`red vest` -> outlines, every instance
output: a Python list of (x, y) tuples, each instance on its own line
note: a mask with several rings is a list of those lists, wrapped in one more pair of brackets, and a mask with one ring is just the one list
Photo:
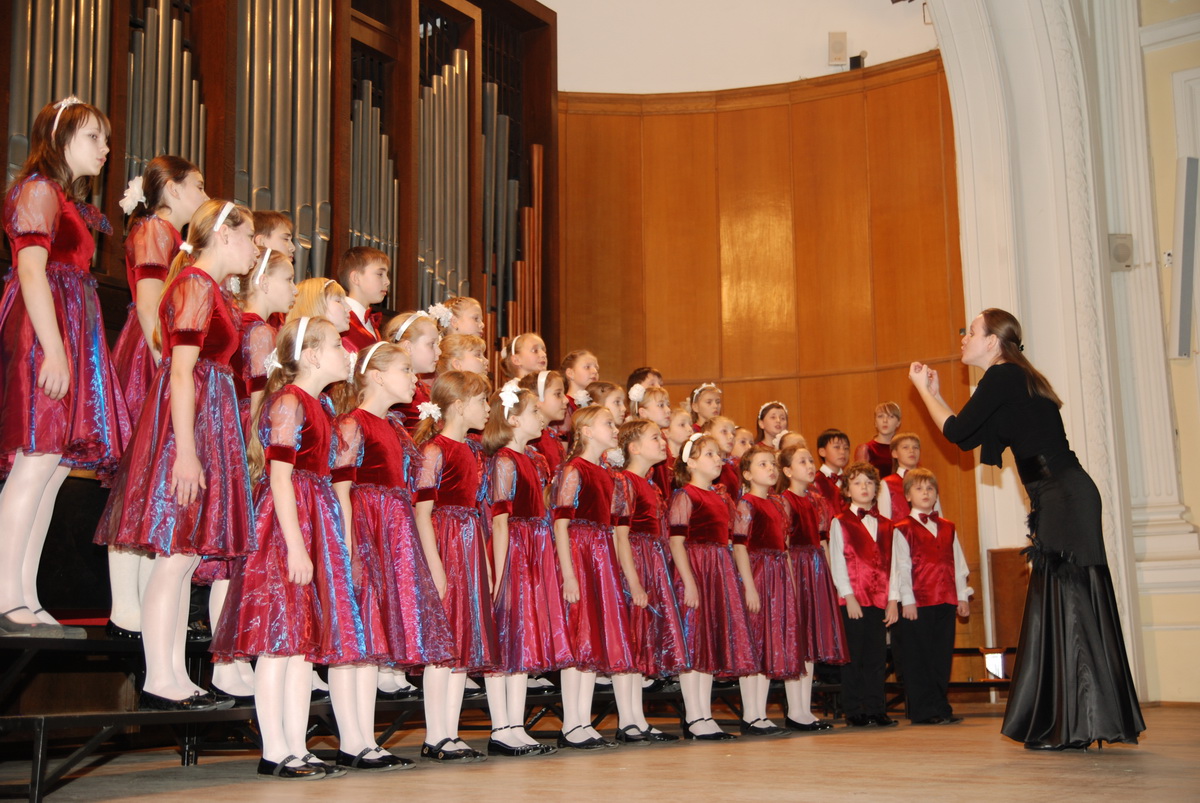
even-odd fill
[(839, 486), (822, 472), (818, 471), (812, 486), (820, 495), (828, 506), (830, 511), (834, 515), (848, 510), (849, 503), (842, 494)]
[(958, 601), (956, 585), (953, 545), (955, 537), (955, 527), (952, 522), (938, 518), (936, 538), (919, 520), (911, 516), (895, 525), (908, 543), (912, 565), (912, 587), (917, 606), (928, 606), (942, 604), (956, 605)]
[(354, 353), (369, 347), (380, 340), (378, 335), (368, 330), (355, 312), (351, 310), (349, 314), (350, 325), (348, 330), (342, 334), (342, 342), (347, 351)]
[(883, 481), (890, 493), (891, 509), (891, 514), (890, 518), (893, 522), (897, 522), (909, 515), (911, 507), (905, 496), (903, 488), (903, 479), (897, 474), (892, 474), (885, 477)]
[(843, 552), (853, 593), (859, 604), (884, 609), (888, 604), (893, 535), (893, 526), (888, 519), (878, 518), (877, 539), (873, 539), (869, 531), (856, 514), (847, 511), (835, 517), (841, 524), (843, 535)]

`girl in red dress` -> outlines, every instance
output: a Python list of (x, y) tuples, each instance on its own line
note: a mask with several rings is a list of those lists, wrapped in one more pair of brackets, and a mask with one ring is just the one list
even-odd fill
[(689, 397), (693, 428), (695, 432), (700, 432), (705, 423), (714, 418), (721, 415), (723, 410), (723, 392), (715, 383), (705, 382), (695, 388)]
[(480, 760), (487, 757), (471, 748), (458, 737), (459, 718), (467, 673), (492, 670), (499, 661), (499, 649), (491, 603), (491, 589), (481, 509), (485, 487), (482, 447), (466, 436), (470, 429), (483, 429), (489, 417), (489, 381), (477, 374), (451, 371), (439, 377), (432, 388), (431, 400), (420, 405), (420, 424), (414, 439), (421, 447), (422, 463), (416, 487), (415, 519), (425, 555), (449, 623), (453, 643), (451, 659), (445, 663), (426, 667), (424, 674), (426, 737), (421, 756), (436, 761)]
[(520, 380), (530, 374), (534, 374), (547, 369), (547, 352), (545, 342), (537, 333), (528, 332), (517, 335), (501, 352), (501, 368), (506, 377)]
[[(338, 772), (308, 753), (306, 745), (307, 710), (310, 702), (312, 663), (330, 664), (330, 675), (353, 681), (354, 665), (379, 659), (366, 647), (361, 616), (352, 587), (350, 551), (344, 523), (351, 513), (340, 505), (331, 485), (331, 473), (352, 458), (351, 449), (332, 450), (331, 422), (317, 396), (326, 385), (347, 379), (350, 360), (333, 325), (320, 318), (303, 318), (287, 322), (280, 331), (250, 458), (260, 480), (255, 487), (255, 531), (258, 547), (233, 577), (227, 604), (214, 636), (213, 652), (223, 660), (256, 658), (255, 703), (263, 746), (258, 775), (287, 778), (324, 777)], [(401, 766), (401, 760), (382, 754), (360, 721), (362, 706), (357, 686), (331, 681), (331, 696), (339, 733), (338, 765), (352, 766), (366, 758), (385, 768)]]
[[(613, 524), (629, 524), (622, 486), (616, 486), (611, 472), (599, 464), (604, 453), (617, 445), (617, 429), (610, 412), (599, 405), (580, 408), (574, 416), (574, 440), (572, 451), (557, 477), (553, 493), (555, 541), (563, 578), (563, 595), (568, 605), (567, 627), (576, 666), (562, 670), (563, 724), (558, 746), (580, 749), (591, 749), (616, 745), (605, 739), (590, 725), (592, 700), (597, 673), (616, 675), (634, 672), (628, 615), (613, 536)], [(629, 703), (618, 696), (618, 706), (628, 707)], [(628, 721), (631, 715), (622, 711), (622, 719)]]
[(565, 459), (566, 450), (554, 424), (562, 420), (566, 415), (567, 403), (563, 378), (557, 371), (542, 370), (528, 375), (519, 380), (519, 387), (536, 393), (538, 410), (544, 422), (544, 427), (540, 435), (530, 443), (531, 447), (542, 455), (546, 462), (549, 477), (556, 476), (559, 468)]
[(619, 476), (624, 485), (630, 513), (629, 524), (618, 524), (615, 533), (618, 554), (630, 600), (630, 640), (636, 673), (614, 676), (614, 692), (629, 703), (619, 707), (619, 715), (628, 712), (633, 721), (620, 721), (616, 740), (626, 742), (674, 741), (678, 738), (649, 725), (645, 718), (642, 701), (643, 677), (675, 676), (689, 669), (686, 640), (672, 580), (664, 498), (651, 480), (651, 469), (666, 459), (666, 444), (658, 424), (644, 419), (634, 419), (622, 425), (617, 436), (624, 459), (624, 469)]
[(769, 401), (761, 406), (757, 418), (757, 432), (755, 436), (755, 443), (774, 449), (779, 448), (779, 440), (783, 433), (788, 430), (789, 416), (787, 407), (780, 401)]
[(189, 235), (167, 278), (155, 339), (164, 354), (97, 530), (97, 539), (120, 547), (149, 551), (157, 555), (143, 596), (142, 637), (147, 669), (141, 707), (179, 710), (212, 703), (190, 679), (183, 662), (190, 579), (202, 556), (235, 557), (255, 549), (249, 526), (252, 510), (246, 452), (229, 361), (240, 345), (237, 311), (219, 285), (229, 276), (246, 274), (256, 264), (251, 211), (234, 203), (213, 200), (202, 204), (189, 224)]
[[(267, 322), (273, 315), (287, 313), (296, 295), (293, 266), (286, 254), (268, 248), (263, 251), (250, 275), (240, 283), (235, 299), (241, 310), (241, 345), (230, 359), (244, 437), (251, 441), (268, 378), (267, 363), (275, 348), (276, 329)], [(228, 591), (232, 572), (236, 570), (235, 561), (211, 558), (202, 561), (192, 578), (194, 584), (211, 586), (209, 597), (209, 622), (219, 622)], [(215, 689), (236, 697), (247, 697), (253, 694), (253, 669), (247, 661), (219, 662), (214, 666), (212, 683)]]
[(528, 675), (558, 670), (574, 663), (566, 633), (566, 607), (561, 594), (561, 578), (542, 492), (549, 480), (544, 458), (528, 445), (543, 432), (544, 423), (537, 407), (535, 393), (508, 384), (492, 399), (490, 416), (482, 438), (484, 449), (491, 454), (490, 475), (493, 562), (495, 577), (493, 596), (500, 655), (497, 674), (484, 679), (493, 726), (488, 754), (513, 756), (538, 755), (556, 751), (552, 746), (540, 744), (525, 732), (525, 705)]
[(414, 436), (418, 427), (420, 405), (427, 403), (431, 400), (430, 386), (419, 377), (435, 372), (440, 354), (439, 343), (440, 337), (436, 320), (424, 311), (401, 312), (390, 319), (383, 329), (384, 340), (398, 344), (409, 357), (414, 372), (418, 377), (412, 401), (396, 406), (396, 411), (402, 414), (405, 428)]
[[(200, 204), (208, 199), (198, 167), (178, 156), (160, 155), (148, 162), (144, 175), (132, 179), (120, 204), (130, 218), (125, 244), (126, 275), (133, 298), (127, 319), (113, 349), (113, 361), (132, 423), (136, 423), (161, 355), (151, 344), (165, 277), (182, 243), (181, 232)], [(148, 579), (152, 564), (148, 553), (110, 548), (108, 552), (109, 576), (112, 604), (107, 630), (110, 637), (136, 638), (141, 633), (140, 589)]]
[(735, 441), (736, 423), (730, 418), (720, 415), (711, 418), (702, 425), (701, 431), (715, 439), (722, 455), (723, 462), (722, 471), (717, 481), (723, 486), (727, 495), (735, 502), (739, 499), (742, 492), (742, 478), (739, 469), (739, 460), (732, 456)]
[(767, 719), (766, 712), (770, 680), (797, 680), (804, 671), (798, 648), (799, 610), (794, 576), (790, 563), (785, 540), (790, 518), (790, 509), (784, 501), (772, 492), (778, 480), (775, 452), (771, 447), (756, 444), (742, 456), (739, 466), (747, 487), (737, 505), (733, 526), (734, 558), (742, 577), (749, 618), (751, 644), (755, 649), (759, 670), (756, 674), (740, 678), (743, 706), (742, 733), (749, 735), (777, 735), (787, 732)]
[(877, 435), (871, 440), (856, 447), (852, 462), (868, 462), (876, 468), (882, 478), (893, 474), (894, 466), (891, 444), (901, 422), (901, 407), (895, 402), (887, 401), (877, 404), (874, 413), (874, 423)]
[(679, 407), (670, 414), (668, 425), (663, 431), (667, 447), (667, 459), (653, 468), (653, 473), (656, 487), (663, 496), (665, 502), (669, 502), (675, 487), (675, 476), (674, 469), (683, 446), (694, 433), (690, 412)]
[(438, 305), (433, 305), (429, 311), (432, 315), (439, 305), (446, 310), (443, 316), (445, 322), (439, 319), (439, 325), (444, 336), (459, 334), (483, 338), (485, 330), (485, 325), (483, 309), (479, 301), (471, 297), (455, 296)]
[(837, 665), (846, 663), (848, 655), (838, 601), (821, 535), (828, 530), (831, 511), (812, 486), (817, 470), (814, 458), (804, 445), (785, 446), (778, 455), (781, 478), (782, 497), (791, 509), (788, 549), (796, 579), (799, 613), (798, 652), (804, 664), (804, 675), (797, 679), (784, 680), (788, 709), (785, 726), (796, 731), (829, 730), (833, 725), (816, 719), (811, 712), (814, 662)]
[(722, 731), (711, 716), (711, 692), (713, 676), (740, 677), (758, 672), (750, 642), (746, 607), (729, 547), (733, 504), (720, 486), (713, 487), (724, 463), (715, 439), (698, 433), (685, 442), (675, 469), (677, 489), (672, 497), (668, 515), (671, 550), (677, 575), (676, 592), (681, 604), (692, 670), (679, 674), (685, 708), (684, 736), (692, 739), (711, 740), (731, 739), (736, 737)]
[(65, 629), (41, 608), (37, 592), (37, 573), (57, 494), (71, 468), (113, 470), (128, 435), (129, 421), (104, 336), (100, 307), (90, 269), (95, 243), (89, 228), (112, 233), (105, 217), (85, 202), (108, 154), (109, 122), (101, 111), (72, 97), (41, 109), (32, 127), (29, 155), (4, 202), (4, 224), (13, 260), (0, 300), (0, 477), (7, 477), (0, 498), (0, 634), (84, 637), (82, 629)]

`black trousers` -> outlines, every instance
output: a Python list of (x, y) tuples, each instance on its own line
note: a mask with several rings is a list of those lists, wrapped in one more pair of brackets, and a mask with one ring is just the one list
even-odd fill
[(908, 719), (918, 722), (935, 717), (948, 717), (952, 715), (952, 709), (947, 699), (955, 637), (956, 606), (947, 603), (919, 607), (916, 621), (901, 617), (893, 628), (892, 639), (893, 652), (906, 695)]
[(863, 605), (861, 619), (851, 619), (843, 606), (842, 613), (850, 662), (841, 667), (842, 689), (842, 706), (846, 715), (881, 715), (887, 713), (884, 689), (886, 669), (886, 628), (884, 624), (885, 610)]

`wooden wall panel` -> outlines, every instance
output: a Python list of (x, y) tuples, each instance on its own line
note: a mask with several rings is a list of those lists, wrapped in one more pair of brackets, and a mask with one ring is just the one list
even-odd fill
[(938, 75), (931, 75), (868, 90), (866, 97), (870, 183), (871, 255), (874, 280), (876, 354), (880, 364), (895, 364), (913, 359), (913, 355), (927, 355), (924, 360), (946, 353), (946, 324), (950, 317), (950, 285), (945, 258), (946, 249), (944, 153)]
[(774, 106), (722, 112), (717, 115), (717, 154), (721, 241), (722, 365), (725, 375), (742, 377), (793, 376), (797, 370), (794, 246), (794, 215), (792, 205), (790, 173), (790, 123), (788, 106)]
[(859, 92), (792, 105), (792, 160), (794, 188), (797, 289), (801, 325), (799, 341), (800, 364), (805, 371), (815, 373), (872, 368), (875, 363), (871, 298), (872, 270), (870, 262), (869, 189), (864, 102)]
[[(799, 406), (800, 396), (800, 380), (794, 377), (782, 379), (761, 380), (750, 382), (727, 382), (723, 384), (723, 413), (753, 432), (756, 427), (758, 409), (767, 401), (780, 400), (788, 407), (790, 419)], [(789, 419), (789, 426), (799, 423)]]
[(571, 144), (565, 156), (564, 275), (561, 311), (563, 352), (551, 355), (552, 366), (569, 350), (586, 347), (596, 353), (605, 377), (618, 376), (612, 370), (643, 364), (645, 357), (644, 312), (642, 286), (641, 117), (615, 115), (599, 117), (567, 116), (564, 141)]
[[(643, 193), (645, 333), (647, 365), (658, 366), (681, 379), (696, 379), (696, 383), (720, 377), (721, 307), (721, 258), (718, 219), (715, 116), (711, 114), (647, 116), (643, 122)], [(711, 322), (702, 343), (681, 333), (679, 321)]]
[(873, 436), (872, 411), (878, 397), (877, 378), (873, 370), (804, 378), (800, 378), (800, 416), (792, 415), (793, 421), (809, 441), (815, 455), (817, 436), (826, 428), (837, 428), (848, 434), (853, 446)]

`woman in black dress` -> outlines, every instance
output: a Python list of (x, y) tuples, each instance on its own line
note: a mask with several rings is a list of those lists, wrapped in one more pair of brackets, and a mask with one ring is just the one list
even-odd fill
[(1145, 728), (1128, 664), (1102, 535), (1100, 494), (1068, 445), (1059, 409), (1062, 405), (1049, 382), (1024, 358), (1019, 321), (1003, 310), (987, 309), (975, 318), (962, 341), (962, 363), (985, 370), (973, 396), (956, 416), (940, 395), (937, 371), (920, 363), (912, 363), (909, 376), (944, 436), (964, 450), (981, 447), (980, 462), (1000, 467), (1003, 450), (1010, 447), (1032, 506), (1029, 521), (1032, 544), (1025, 551), (1032, 565), (1020, 639), (1002, 733), (1034, 750), (1084, 749), (1093, 742), (1135, 742)]

